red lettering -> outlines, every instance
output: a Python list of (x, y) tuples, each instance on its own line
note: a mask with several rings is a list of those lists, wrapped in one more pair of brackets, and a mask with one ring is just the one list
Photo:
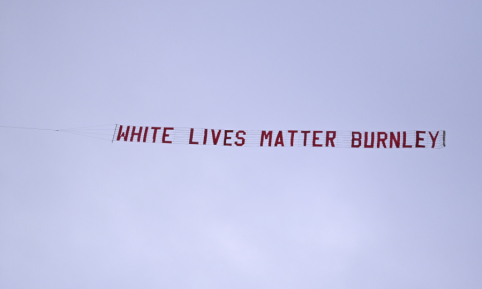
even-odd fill
[(296, 131), (294, 130), (290, 130), (288, 131), (291, 135), (291, 146), (294, 146), (294, 134), (298, 132), (296, 129)]
[(420, 141), (424, 141), (424, 138), (422, 138), (421, 139), (420, 134), (424, 134), (427, 132), (425, 131), (416, 131), (416, 140), (415, 147), (420, 148), (425, 148), (425, 145), (421, 145), (420, 142)]
[(149, 127), (146, 127), (145, 130), (143, 140), (143, 142), (146, 142), (147, 134), (148, 136), (148, 131)]
[(436, 147), (435, 146), (436, 140), (438, 136), (439, 132), (438, 130), (434, 138), (434, 136), (433, 136), (431, 132), (429, 132), (430, 136), (432, 140), (432, 148)]
[[(334, 140), (336, 137), (336, 131), (327, 131), (326, 134), (327, 135), (326, 138), (326, 145), (328, 148), (329, 144), (330, 142), (331, 144), (332, 145), (330, 146), (335, 147)], [(330, 136), (331, 135), (333, 136)]]
[(306, 146), (307, 142), (307, 134), (311, 132), (309, 131), (302, 131), (300, 132), (304, 134), (304, 146)]
[(167, 134), (168, 129), (169, 130), (174, 130), (174, 128), (170, 127), (165, 127), (163, 133), (162, 139), (162, 143), (172, 143), (172, 141), (170, 141), (166, 140), (166, 137), (169, 137), (169, 134)]
[(323, 131), (313, 131), (313, 147), (322, 147), (322, 144), (316, 144), (316, 140), (320, 139), (319, 138), (318, 136), (317, 138), (317, 133), (323, 133)]
[(232, 130), (225, 130), (224, 133), (224, 145), (226, 146), (230, 146), (233, 144), (228, 144), (227, 141), (229, 139), (231, 139), (231, 137), (228, 137), (228, 133), (232, 133), (234, 131)]
[(141, 135), (143, 130), (143, 127), (141, 127), (139, 128), (139, 132), (137, 133), (135, 132), (136, 128), (134, 125), (132, 129), (131, 138), (130, 140), (132, 143), (134, 136), (137, 136), (137, 141), (140, 142)]
[(282, 146), (284, 146), (284, 143), (282, 131), (278, 131), (280, 132), (278, 133), (274, 144), (275, 147), (280, 144)]
[(400, 147), (400, 132), (397, 132), (397, 137), (394, 136), (396, 135), (392, 132), (390, 132), (390, 147), (391, 149), (394, 143), (397, 149), (398, 148)]
[(208, 129), (205, 129), (204, 132), (203, 145), (206, 145), (207, 141), (208, 131)]
[(161, 129), (161, 127), (152, 127), (150, 128), (154, 130), (153, 137), (153, 143), (157, 142), (156, 141), (157, 134), (157, 130)]
[(271, 146), (272, 136), (272, 131), (270, 131), (267, 133), (266, 131), (262, 131), (260, 143), (260, 146), (263, 146), (264, 140), (264, 139), (268, 139), (269, 138), (268, 146)]
[[(352, 140), (351, 147), (359, 148), (361, 145), (362, 134), (359, 132), (352, 132)], [(355, 141), (359, 142), (357, 143), (359, 144), (355, 145)], [(355, 135), (359, 136), (356, 139)]]
[(122, 129), (123, 127), (124, 126), (120, 125), (118, 133), (117, 140), (118, 141), (123, 137), (125, 142), (126, 141), (127, 141), (130, 128), (130, 126), (127, 126), (127, 129), (125, 133), (122, 133)]
[[(380, 148), (380, 143), (382, 143), (384, 148), (386, 148), (386, 146), (385, 141), (386, 141), (388, 137), (387, 133), (383, 132), (378, 132), (377, 135), (377, 148)], [(384, 137), (382, 138), (381, 136), (383, 135)]]
[(220, 137), (221, 130), (219, 130), (216, 136), (215, 132), (213, 128), (211, 131), (212, 132), (213, 144), (216, 145), (217, 145), (218, 141)]
[(375, 136), (374, 132), (371, 132), (371, 143), (372, 144), (368, 145), (368, 132), (365, 132), (364, 148), (374, 148), (374, 140)]
[(193, 141), (194, 129), (192, 128), (191, 127), (190, 134), (189, 144), (196, 144), (196, 145), (200, 143), (196, 142)]
[(412, 148), (412, 145), (406, 145), (406, 141), (407, 137), (406, 138), (406, 133), (404, 130), (403, 135), (403, 142), (402, 147), (405, 148)]
[(236, 146), (243, 146), (245, 144), (245, 140), (244, 137), (240, 136), (241, 132), (244, 135), (246, 135), (246, 132), (241, 130), (242, 131), (238, 131), (236, 134), (236, 138), (242, 140), (241, 143), (236, 142), (238, 141), (235, 142)]

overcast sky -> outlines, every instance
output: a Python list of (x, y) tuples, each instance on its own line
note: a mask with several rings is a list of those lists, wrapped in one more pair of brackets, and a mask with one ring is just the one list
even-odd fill
[(230, 147), (120, 143), (57, 132), (0, 128), (0, 288), (210, 288), (383, 288), (482, 288), (482, 137), (479, 127), (482, 122), (482, 1), (12, 1), (0, 1), (0, 126), (59, 128), (120, 124), (233, 129), (295, 129), (363, 131), (447, 130), (447, 145), (444, 149), (406, 150)]

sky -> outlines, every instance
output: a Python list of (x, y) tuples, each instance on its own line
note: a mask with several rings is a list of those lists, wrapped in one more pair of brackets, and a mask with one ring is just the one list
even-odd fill
[(280, 148), (168, 145), (115, 142), (52, 131), (0, 128), (0, 288), (344, 288), (482, 288), (482, 193), (480, 134), (482, 99), (482, 1), (144, 1), (0, 1), (0, 125), (55, 129), (116, 124), (258, 130), (307, 129), (358, 131), (446, 130), (446, 148), (425, 150)]

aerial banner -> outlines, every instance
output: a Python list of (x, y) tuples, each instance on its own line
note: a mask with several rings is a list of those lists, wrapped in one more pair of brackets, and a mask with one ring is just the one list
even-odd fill
[(332, 148), (382, 148), (386, 149), (395, 148), (428, 148), (437, 149), (445, 147), (445, 130), (439, 130), (434, 131), (422, 130), (396, 131), (346, 131), (324, 130), (251, 130), (217, 129), (174, 127), (148, 126), (116, 125), (112, 141), (163, 144), (208, 145), (239, 147), (309, 147)]

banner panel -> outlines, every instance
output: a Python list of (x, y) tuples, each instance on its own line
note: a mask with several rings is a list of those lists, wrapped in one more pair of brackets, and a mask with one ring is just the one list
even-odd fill
[(193, 128), (177, 127), (146, 126), (117, 125), (113, 137), (113, 141), (164, 144), (209, 145), (240, 147), (309, 147), (334, 148), (443, 148), (445, 144), (445, 130), (436, 131), (420, 130), (396, 131), (347, 131), (325, 130), (252, 130)]

